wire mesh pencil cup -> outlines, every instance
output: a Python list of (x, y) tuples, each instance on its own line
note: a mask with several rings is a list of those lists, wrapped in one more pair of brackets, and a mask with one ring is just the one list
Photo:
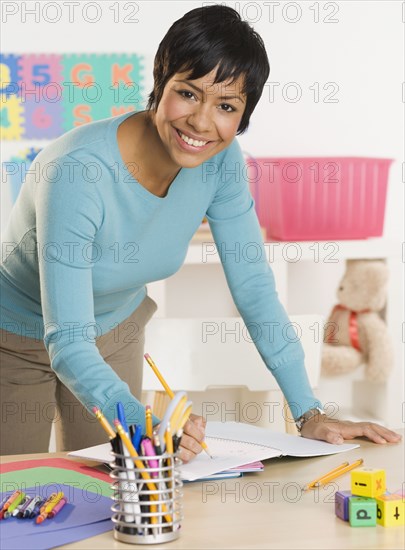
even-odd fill
[(137, 458), (137, 465), (133, 460), (124, 455), (113, 452), (114, 460), (110, 465), (112, 469), (110, 476), (113, 480), (111, 487), (113, 491), (112, 520), (114, 524), (114, 538), (123, 542), (137, 544), (155, 544), (167, 542), (177, 539), (180, 534), (181, 522), (183, 518), (182, 501), (183, 494), (179, 468), (181, 461), (176, 454), (165, 454)]

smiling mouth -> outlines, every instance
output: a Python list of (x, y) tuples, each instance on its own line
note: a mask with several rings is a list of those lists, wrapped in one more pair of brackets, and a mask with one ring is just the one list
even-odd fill
[(179, 136), (186, 144), (198, 148), (196, 147), (201, 147), (209, 143), (210, 143), (210, 141), (196, 140), (191, 138), (177, 129), (176, 130)]

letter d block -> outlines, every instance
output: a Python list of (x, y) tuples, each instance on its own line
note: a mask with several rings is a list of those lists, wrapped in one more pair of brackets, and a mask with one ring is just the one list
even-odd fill
[(391, 494), (389, 495), (381, 495), (376, 498), (377, 506), (377, 523), (385, 527), (398, 526), (405, 526), (405, 501), (399, 494)]
[(351, 490), (353, 495), (366, 497), (370, 498), (374, 498), (385, 493), (386, 491), (386, 477), (385, 470), (379, 469), (363, 468), (359, 468), (351, 471)]
[(355, 496), (356, 497), (349, 497), (349, 520), (351, 527), (376, 526), (377, 505), (376, 500), (372, 498), (359, 497)]
[(340, 517), (342, 520), (347, 521), (349, 520), (349, 499), (352, 495), (350, 491), (337, 491), (335, 494), (335, 512), (336, 516)]

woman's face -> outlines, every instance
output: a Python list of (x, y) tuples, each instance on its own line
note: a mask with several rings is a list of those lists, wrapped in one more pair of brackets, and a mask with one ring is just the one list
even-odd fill
[(232, 83), (226, 82), (214, 84), (215, 70), (201, 78), (194, 80), (188, 80), (187, 73), (177, 73), (167, 82), (160, 102), (154, 117), (155, 125), (163, 145), (171, 159), (177, 166), (189, 168), (195, 167), (220, 152), (230, 144), (235, 136), (245, 108), (246, 98), (242, 93), (243, 81), (242, 77)]

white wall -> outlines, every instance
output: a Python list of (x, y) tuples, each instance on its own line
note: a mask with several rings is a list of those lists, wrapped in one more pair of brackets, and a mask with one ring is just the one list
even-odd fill
[[(402, 87), (404, 58), (403, 51), (402, 3), (395, 1), (362, 1), (346, 2), (226, 2), (241, 13), (264, 38), (271, 65), (271, 74), (262, 98), (253, 116), (249, 132), (239, 138), (244, 150), (258, 156), (323, 155), (381, 156), (397, 159), (391, 170), (384, 235), (403, 238), (403, 184), (401, 180), (401, 164), (403, 160), (403, 118)], [(145, 84), (148, 91), (152, 82), (152, 61), (159, 42), (171, 24), (190, 9), (208, 3), (180, 1), (176, 2), (82, 2), (73, 10), (72, 2), (61, 2), (57, 11), (54, 2), (11, 2), (3, 1), (2, 47), (4, 52), (36, 53), (135, 52), (145, 56)], [(43, 146), (47, 141), (36, 140), (28, 142), (2, 143), (4, 158), (28, 145)], [(302, 97), (298, 102), (290, 102), (296, 90), (301, 91)], [(319, 101), (315, 101), (314, 83), (319, 83)], [(324, 102), (333, 91), (332, 97), (337, 103)], [(74, 22), (69, 22), (69, 4)], [(36, 9), (36, 16), (27, 12)], [(269, 95), (274, 86), (274, 96)]]

